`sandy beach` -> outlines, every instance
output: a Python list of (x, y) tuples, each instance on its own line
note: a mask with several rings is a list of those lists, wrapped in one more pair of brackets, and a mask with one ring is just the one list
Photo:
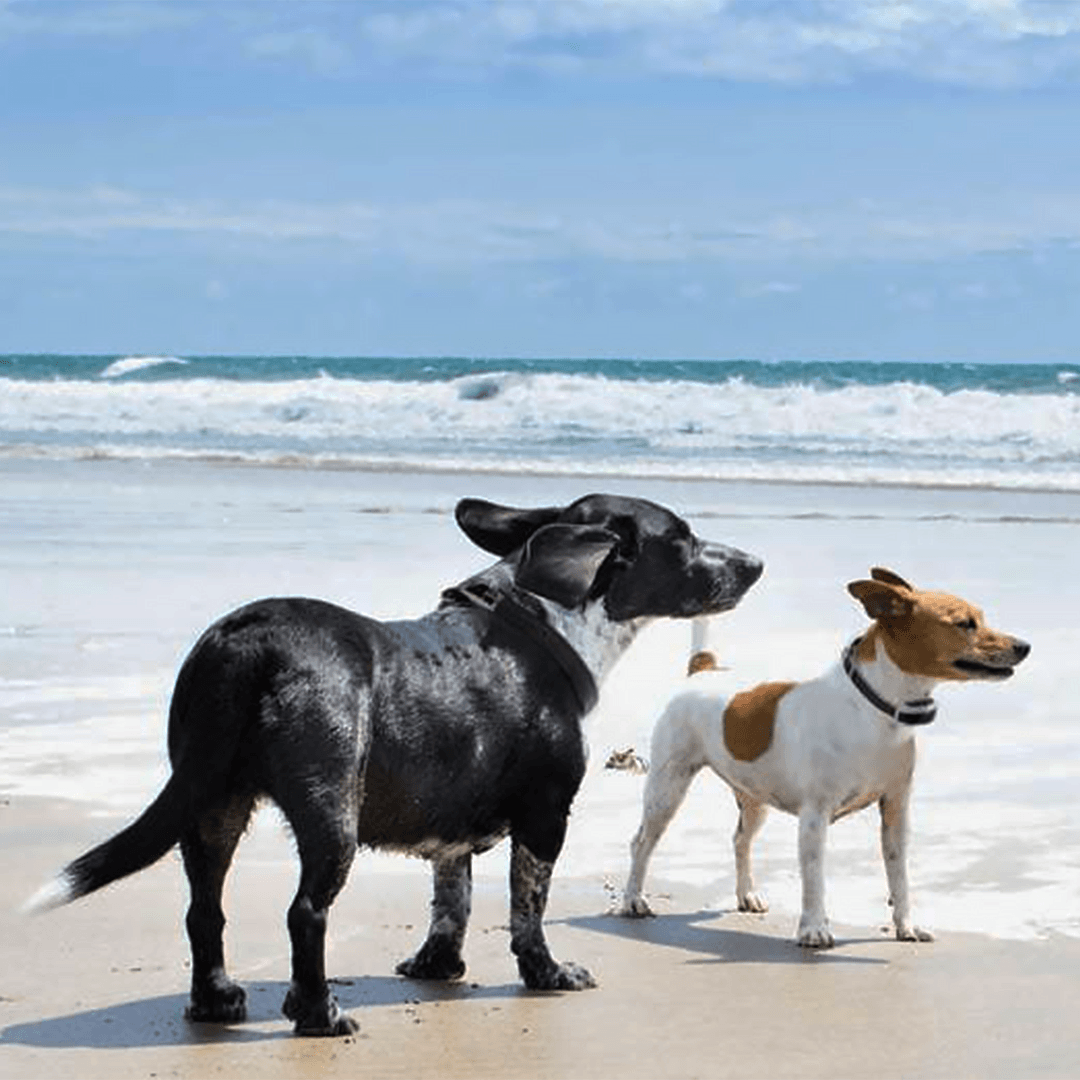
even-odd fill
[[(1080, 647), (1079, 496), (1031, 492), (803, 486), (272, 468), (175, 462), (8, 460), (0, 469), (0, 1076), (754, 1077), (1066, 1077), (1080, 1075), (1080, 827), (1076, 813), (1080, 751), (1070, 679)], [(30, 920), (16, 909), (47, 877), (137, 813), (164, 780), (165, 711), (176, 668), (202, 628), (227, 609), (260, 595), (317, 595), (382, 618), (428, 611), (442, 589), (481, 567), (486, 557), (457, 532), (450, 511), (464, 494), (527, 506), (568, 500), (593, 489), (651, 497), (684, 513), (701, 534), (763, 556), (767, 575), (726, 622), (721, 637), (733, 684), (816, 675), (862, 623), (843, 585), (878, 564), (980, 603), (993, 624), (1033, 642), (1033, 656), (1007, 685), (943, 688), (940, 719), (920, 739), (911, 860), (916, 918), (940, 934), (929, 946), (889, 941), (875, 817), (863, 813), (830, 830), (828, 898), (840, 945), (826, 954), (806, 954), (791, 941), (799, 901), (793, 820), (774, 814), (758, 843), (759, 874), (773, 911), (764, 917), (733, 913), (732, 800), (714, 776), (700, 778), (656, 856), (650, 888), (659, 917), (631, 923), (608, 914), (627, 870), (626, 845), (638, 821), (642, 778), (602, 767), (610, 751), (632, 746), (645, 755), (655, 712), (681, 677), (689, 630), (673, 623), (646, 630), (614, 672), (588, 725), (592, 756), (554, 884), (547, 925), (554, 953), (590, 967), (601, 987), (581, 994), (539, 995), (523, 991), (508, 951), (505, 846), (479, 859), (464, 982), (446, 987), (407, 982), (392, 973), (427, 927), (428, 868), (408, 859), (362, 854), (332, 913), (327, 957), (339, 1000), (361, 1022), (358, 1036), (344, 1040), (295, 1040), (279, 1011), (289, 975), (284, 915), (296, 879), (290, 844), (274, 812), (265, 810), (241, 847), (227, 891), (227, 946), (234, 974), (248, 986), (251, 1020), (232, 1029), (192, 1026), (181, 1019), (187, 992), (186, 888), (177, 856), (70, 907)]]

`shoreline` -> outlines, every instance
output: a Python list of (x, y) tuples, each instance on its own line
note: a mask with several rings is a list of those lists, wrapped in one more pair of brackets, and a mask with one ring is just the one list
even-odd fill
[(848, 491), (861, 488), (897, 492), (1077, 498), (1080, 502), (1080, 479), (1056, 485), (1045, 483), (962, 482), (930, 478), (907, 480), (855, 475), (852, 479), (820, 476), (738, 474), (729, 476), (695, 473), (686, 464), (627, 472), (600, 466), (558, 468), (550, 464), (513, 468), (497, 463), (450, 461), (444, 464), (429, 459), (403, 460), (400, 456), (386, 457), (348, 458), (268, 450), (273, 457), (223, 451), (196, 451), (162, 450), (140, 447), (137, 453), (124, 453), (122, 448), (72, 448), (67, 452), (53, 446), (42, 452), (36, 444), (0, 446), (0, 464), (30, 462), (46, 464), (109, 463), (149, 466), (213, 467), (305, 473), (334, 473), (370, 475), (471, 476), (485, 478), (575, 482), (594, 480), (633, 483), (751, 486)]

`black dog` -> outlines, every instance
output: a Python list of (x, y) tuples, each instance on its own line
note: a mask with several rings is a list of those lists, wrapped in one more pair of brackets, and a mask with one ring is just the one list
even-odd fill
[(68, 902), (149, 865), (179, 842), (192, 894), (186, 923), (192, 950), (191, 1019), (233, 1023), (245, 1017), (245, 991), (224, 972), (222, 890), (228, 866), (257, 799), (267, 796), (279, 805), (294, 831), (301, 864), (300, 886), (288, 913), (293, 978), (283, 1009), (301, 1035), (338, 1035), (357, 1029), (329, 992), (323, 964), (328, 909), (345, 882), (357, 844), (421, 854), (434, 863), (434, 895), (429, 935), (417, 954), (397, 967), (400, 974), (420, 979), (453, 979), (465, 973), (461, 953), (471, 899), (471, 856), (511, 835), (511, 947), (528, 988), (577, 990), (596, 985), (584, 968), (553, 960), (541, 925), (552, 871), (564, 839), (569, 809), (586, 768), (581, 719), (596, 702), (598, 682), (643, 625), (656, 617), (688, 617), (730, 610), (761, 574), (762, 563), (741, 551), (701, 542), (675, 513), (643, 500), (592, 494), (564, 508), (516, 510), (469, 498), (458, 503), (457, 522), (473, 541), (502, 560), (444, 595), (437, 610), (415, 621), (378, 622), (321, 601), (301, 598), (259, 600), (228, 615), (206, 631), (180, 669), (170, 707), (168, 744), (173, 773), (160, 795), (131, 826), (67, 866), (28, 906), (42, 908)]

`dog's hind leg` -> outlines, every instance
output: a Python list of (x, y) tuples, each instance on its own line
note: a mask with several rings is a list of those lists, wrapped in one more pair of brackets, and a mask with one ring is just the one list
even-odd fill
[(559, 963), (551, 956), (543, 932), (543, 920), (554, 862), (538, 858), (519, 837), (513, 836), (510, 875), (511, 907), (511, 950), (517, 958), (519, 971), (527, 988), (535, 990), (578, 990), (595, 987), (597, 982), (585, 968), (570, 962)]
[(415, 955), (397, 965), (396, 972), (409, 978), (431, 980), (449, 980), (461, 978), (465, 972), (465, 965), (461, 953), (471, 906), (471, 890), (472, 886), (471, 855), (467, 854), (454, 858), (436, 859), (433, 864), (434, 889), (430, 927), (426, 941)]
[(693, 725), (687, 721), (679, 704), (673, 701), (657, 721), (651, 742), (651, 763), (644, 790), (642, 822), (630, 845), (632, 860), (620, 913), (627, 917), (646, 917), (654, 914), (643, 896), (644, 881), (652, 853), (684, 799), (691, 783), (706, 761)]
[(763, 913), (768, 911), (768, 904), (755, 890), (753, 878), (751, 847), (754, 839), (766, 820), (768, 809), (766, 805), (736, 791), (735, 798), (739, 807), (739, 819), (733, 839), (736, 865), (736, 888), (738, 911)]
[(648, 917), (654, 914), (643, 895), (644, 883), (651, 855), (683, 801), (693, 779), (701, 767), (697, 765), (689, 765), (684, 761), (667, 760), (650, 766), (643, 799), (643, 814), (640, 826), (632, 840), (630, 847), (632, 860), (620, 914), (627, 917)]
[(329, 908), (345, 883), (356, 851), (356, 809), (352, 804), (346, 812), (339, 809), (338, 800), (323, 793), (321, 799), (307, 798), (303, 814), (290, 813), (290, 807), (282, 806), (295, 834), (301, 865), (300, 885), (287, 916), (292, 949), (292, 982), (283, 1005), (283, 1014), (293, 1021), (297, 1035), (337, 1036), (354, 1033), (359, 1025), (340, 1009), (327, 984), (325, 970), (325, 937)]
[(221, 905), (223, 884), (238, 841), (248, 822), (254, 802), (253, 795), (239, 795), (200, 816), (199, 820), (181, 836), (180, 845), (191, 894), (186, 923), (192, 954), (192, 980), (190, 1004), (185, 1014), (189, 1020), (228, 1023), (242, 1022), (246, 1016), (245, 991), (227, 976), (224, 961), (223, 932), (226, 920)]

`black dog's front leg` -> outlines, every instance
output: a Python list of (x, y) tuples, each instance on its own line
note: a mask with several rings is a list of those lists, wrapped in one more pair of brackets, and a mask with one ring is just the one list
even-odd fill
[(510, 877), (511, 907), (511, 950), (517, 958), (520, 974), (527, 988), (538, 990), (579, 990), (595, 987), (597, 982), (585, 968), (572, 963), (558, 963), (551, 955), (544, 937), (542, 923), (546, 906), (553, 864), (539, 859), (516, 838), (512, 842)]
[(397, 965), (396, 973), (410, 978), (426, 980), (449, 980), (461, 978), (465, 972), (465, 965), (461, 953), (471, 906), (471, 854), (466, 854), (460, 857), (435, 861), (433, 867), (434, 888), (431, 921), (427, 939), (415, 955)]

